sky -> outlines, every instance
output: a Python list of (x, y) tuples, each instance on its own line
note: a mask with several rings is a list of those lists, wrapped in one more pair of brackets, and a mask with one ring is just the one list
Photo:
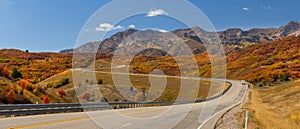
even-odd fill
[[(0, 49), (5, 48), (13, 48), (32, 51), (34, 52), (49, 51), (57, 52), (63, 49), (72, 48), (78, 43), (79, 35), (87, 37), (80, 42), (99, 40), (103, 40), (103, 38), (96, 38), (105, 33), (104, 39), (115, 33), (121, 31), (131, 28), (141, 30), (148, 29), (152, 29), (164, 32), (182, 28), (186, 28), (190, 27), (183, 22), (168, 16), (170, 14), (183, 14), (190, 18), (195, 15), (187, 12), (185, 7), (181, 4), (177, 4), (176, 0), (169, 0), (168, 5), (156, 0), (157, 5), (153, 3), (153, 6), (141, 5), (140, 9), (144, 7), (148, 11), (141, 14), (137, 14), (119, 21), (116, 25), (104, 19), (108, 17), (114, 18), (124, 13), (121, 8), (114, 8), (110, 13), (102, 13), (96, 12), (101, 8), (106, 7), (110, 0), (0, 0)], [(208, 21), (213, 25), (216, 30), (224, 30), (230, 28), (241, 28), (245, 30), (252, 28), (262, 28), (279, 27), (286, 24), (292, 20), (300, 21), (299, 9), (300, 0), (287, 0), (283, 1), (279, 0), (188, 0), (205, 14)], [(122, 3), (123, 9), (130, 7), (129, 11), (140, 8), (137, 6), (132, 6), (135, 4), (130, 0)], [(162, 9), (163, 5), (170, 8)], [(172, 12), (167, 9), (176, 9)]]

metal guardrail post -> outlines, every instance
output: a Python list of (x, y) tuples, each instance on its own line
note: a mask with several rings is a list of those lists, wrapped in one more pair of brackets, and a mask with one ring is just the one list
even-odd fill
[(248, 125), (248, 116), (249, 112), (247, 110), (246, 112), (246, 116), (245, 120), (246, 118), (245, 123), (245, 129), (247, 129)]

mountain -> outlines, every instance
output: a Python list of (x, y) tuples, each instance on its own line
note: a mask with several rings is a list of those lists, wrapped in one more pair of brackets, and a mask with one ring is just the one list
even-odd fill
[(271, 34), (277, 30), (274, 28), (261, 29), (257, 28), (252, 29), (247, 31), (243, 31), (242, 29), (236, 28), (232, 28), (234, 29), (229, 29), (218, 33), (223, 44), (236, 45), (241, 45), (241, 44), (246, 42), (255, 43), (259, 43), (273, 40)]
[(223, 44), (227, 44), (240, 45), (243, 43), (247, 42), (254, 43), (260, 43), (264, 42), (273, 41), (278, 38), (285, 37), (291, 35), (299, 35), (300, 33), (300, 23), (296, 21), (291, 21), (286, 25), (282, 26), (279, 28), (264, 28), (266, 29), (257, 28), (251, 29), (247, 31), (244, 31), (238, 28), (229, 29), (224, 31), (218, 32), (222, 41)]
[(273, 33), (271, 34), (274, 36), (279, 37), (283, 37), (291, 35), (296, 35), (297, 37), (300, 33), (300, 23), (296, 21), (292, 20), (294, 21), (289, 22), (287, 25), (283, 26), (278, 29)]
[[(300, 23), (296, 21), (292, 21), (285, 25), (278, 28), (255, 28), (245, 31), (239, 28), (233, 28), (218, 32), (217, 33), (221, 41), (225, 46), (226, 53), (229, 53), (242, 47), (249, 43), (253, 43), (255, 44), (265, 42), (273, 41), (279, 38), (291, 35), (300, 35)], [(150, 34), (156, 36), (166, 34), (158, 31), (150, 30), (138, 30), (130, 29), (125, 31), (117, 33), (106, 39), (102, 41), (94, 42), (90, 42), (83, 45), (75, 50), (87, 52), (95, 51), (96, 48), (98, 48), (98, 52), (109, 53), (114, 52), (121, 43), (131, 35), (138, 32), (140, 36), (145, 36)], [(204, 52), (205, 48), (201, 40), (208, 40), (204, 37), (209, 37), (214, 35), (216, 33), (205, 31), (198, 27), (195, 27), (187, 29), (180, 29), (172, 31), (171, 32), (180, 38), (189, 46), (193, 53), (198, 54)], [(154, 45), (152, 47), (156, 48), (155, 43), (149, 43), (153, 41), (147, 41), (149, 42), (140, 43), (137, 45), (148, 46), (148, 48), (150, 44)], [(69, 53), (74, 51), (70, 49), (68, 50), (62, 50), (61, 53)], [(131, 50), (135, 50), (141, 46), (130, 46)], [(164, 42), (168, 40), (168, 38), (166, 35), (165, 38), (158, 42)], [(202, 33), (199, 35), (206, 35), (199, 38), (197, 34)], [(157, 51), (152, 54), (156, 54)]]

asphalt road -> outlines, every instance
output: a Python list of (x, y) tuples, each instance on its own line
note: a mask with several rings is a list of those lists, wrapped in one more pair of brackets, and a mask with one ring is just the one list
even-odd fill
[(110, 110), (94, 111), (90, 112), (55, 114), (43, 115), (29, 116), (9, 118), (4, 118), (0, 119), (0, 128), (3, 129), (12, 128), (16, 129), (19, 128), (42, 129), (114, 129), (124, 128), (125, 129), (183, 129), (196, 129), (201, 128), (206, 129), (213, 128), (216, 121), (225, 110), (238, 103), (243, 99), (245, 92), (246, 94), (247, 87), (240, 84), (240, 81), (229, 81), (233, 84), (230, 90), (223, 96), (217, 99), (201, 103), (180, 105), (167, 106), (161, 107), (150, 107), (126, 109), (114, 110)]

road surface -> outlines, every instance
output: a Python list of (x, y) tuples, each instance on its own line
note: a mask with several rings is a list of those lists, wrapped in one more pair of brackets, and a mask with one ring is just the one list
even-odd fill
[[(0, 128), (3, 129), (12, 128), (17, 129), (21, 128), (40, 129), (112, 129), (117, 129), (121, 128), (128, 129), (166, 129), (170, 128), (177, 129), (196, 129), (201, 128), (206, 129), (213, 128), (215, 123), (225, 109), (230, 107), (240, 102), (243, 98), (247, 90), (247, 86), (241, 85), (240, 81), (229, 81), (233, 84), (231, 88), (226, 94), (219, 98), (205, 102), (193, 104), (178, 105), (158, 107), (150, 107), (126, 109), (114, 110), (107, 110), (86, 112), (74, 113), (54, 114), (30, 116), (8, 118), (4, 118), (0, 119)], [(209, 109), (216, 109), (214, 110), (207, 110)]]

